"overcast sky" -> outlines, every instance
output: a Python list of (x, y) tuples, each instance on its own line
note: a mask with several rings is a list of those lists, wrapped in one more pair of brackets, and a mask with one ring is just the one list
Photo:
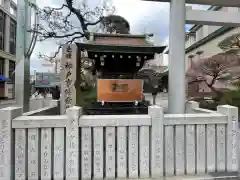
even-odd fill
[[(169, 9), (169, 4), (167, 3), (151, 2), (147, 2), (139, 0), (107, 0), (112, 2), (116, 9), (116, 14), (121, 15), (129, 21), (131, 29), (131, 33), (154, 33), (154, 41), (156, 45), (163, 45), (161, 44), (167, 45), (168, 43)], [(49, 54), (53, 53), (57, 49), (57, 45), (51, 41), (45, 42), (38, 42), (31, 58), (31, 71), (35, 70), (40, 71), (46, 71), (50, 68), (44, 67), (41, 65), (47, 63), (37, 57), (37, 53), (42, 52)], [(61, 6), (64, 0), (37, 0), (37, 4), (41, 7), (50, 6)], [(100, 4), (102, 0), (84, 0), (88, 2), (89, 6), (94, 6)], [(208, 7), (196, 5), (192, 8), (201, 9), (205, 9)], [(80, 0), (75, 0), (75, 2), (80, 2)], [(186, 26), (186, 30), (190, 27), (188, 26), (190, 25)]]

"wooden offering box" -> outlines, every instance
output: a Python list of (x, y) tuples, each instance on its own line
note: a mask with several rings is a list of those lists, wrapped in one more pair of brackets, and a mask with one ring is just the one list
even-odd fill
[(104, 101), (105, 102), (128, 102), (141, 101), (143, 97), (143, 81), (139, 79), (98, 79), (97, 84), (97, 98), (98, 102)]

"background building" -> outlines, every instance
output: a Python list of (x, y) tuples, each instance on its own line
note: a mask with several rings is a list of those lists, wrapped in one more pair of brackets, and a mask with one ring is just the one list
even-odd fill
[(17, 5), (11, 0), (0, 0), (0, 75), (2, 75), (8, 78), (8, 82), (5, 85), (5, 90), (4, 94), (5, 98), (14, 98), (14, 88), (15, 80), (14, 75), (16, 55), (16, 25), (17, 25), (16, 21), (16, 17)]
[[(195, 60), (198, 60), (199, 58), (212, 56), (220, 52), (222, 52), (222, 50), (218, 45), (219, 43), (227, 37), (240, 32), (240, 28), (228, 27), (217, 26), (201, 25), (193, 25), (190, 30), (186, 34), (186, 69), (190, 67), (191, 66), (191, 62)], [(207, 10), (212, 11), (216, 11), (235, 12), (240, 12), (240, 8), (234, 7), (228, 7), (212, 6)]]
[(55, 88), (57, 86), (61, 87), (61, 83), (60, 74), (53, 73), (49, 72), (35, 72), (34, 77), (33, 77), (35, 82), (34, 84), (35, 88)]
[[(190, 68), (191, 68), (191, 65), (194, 61), (198, 61), (205, 57), (210, 57), (214, 55), (223, 51), (218, 45), (218, 44), (226, 38), (233, 35), (234, 34), (240, 33), (240, 28), (238, 27), (225, 27), (219, 26), (199, 25), (194, 25), (186, 34), (186, 70)], [(239, 12), (240, 8), (234, 7), (211, 6), (208, 10), (211, 11), (216, 11), (235, 12)], [(211, 92), (211, 89), (207, 87), (205, 83), (202, 83), (198, 84), (195, 90), (199, 92), (207, 92), (205, 93)], [(226, 81), (227, 82), (216, 82), (215, 87), (221, 89), (226, 89), (230, 88), (231, 85)]]
[[(201, 25), (193, 25), (186, 34), (185, 49), (185, 59), (186, 71), (190, 68), (191, 68), (192, 63), (200, 60), (203, 58), (210, 57), (224, 51), (217, 45), (221, 42), (228, 37), (232, 36), (232, 35), (240, 33), (240, 27), (225, 27), (221, 26)], [(240, 12), (240, 8), (236, 7), (211, 6), (206, 10), (211, 11), (236, 12)], [(199, 83), (201, 84), (197, 84), (195, 88), (190, 89), (194, 91), (193, 93), (199, 92), (210, 93), (211, 89), (207, 87), (205, 83)], [(226, 89), (231, 88), (228, 82), (216, 82), (214, 86), (217, 88), (222, 89)], [(168, 54), (168, 50), (167, 49), (166, 54)], [(192, 94), (191, 92), (188, 93)]]

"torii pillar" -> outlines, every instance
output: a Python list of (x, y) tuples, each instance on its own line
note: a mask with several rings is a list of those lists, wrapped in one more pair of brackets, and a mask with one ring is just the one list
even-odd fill
[(170, 22), (169, 45), (169, 77), (168, 100), (168, 113), (177, 114), (181, 114), (185, 113), (185, 57), (185, 29), (186, 13), (185, 0), (171, 0), (170, 5)]
[(30, 57), (26, 57), (26, 53), (28, 48), (29, 48), (31, 38), (30, 33), (26, 31), (31, 28), (31, 13), (29, 4), (24, 1), (26, 0), (18, 0), (17, 3), (17, 26), (16, 53), (16, 57), (15, 78), (15, 97), (17, 105), (23, 107), (23, 111), (25, 112), (29, 111), (30, 91)]

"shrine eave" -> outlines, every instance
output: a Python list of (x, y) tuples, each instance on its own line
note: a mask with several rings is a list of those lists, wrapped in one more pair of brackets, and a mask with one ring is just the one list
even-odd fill
[(85, 50), (93, 52), (111, 52), (116, 53), (114, 52), (123, 53), (130, 53), (147, 54), (153, 54), (157, 53), (158, 54), (163, 53), (164, 49), (165, 51), (166, 46), (145, 46), (137, 45), (133, 46), (125, 45), (113, 45), (99, 44), (81, 43), (76, 43), (78, 47), (82, 50)]

